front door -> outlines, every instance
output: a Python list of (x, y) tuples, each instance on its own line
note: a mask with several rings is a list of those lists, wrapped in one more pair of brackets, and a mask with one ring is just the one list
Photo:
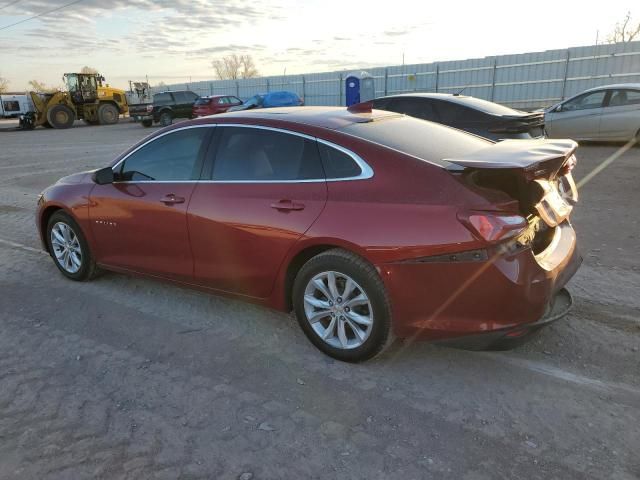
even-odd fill
[(96, 247), (95, 255), (99, 263), (181, 280), (193, 280), (193, 258), (190, 250), (186, 213), (196, 181), (200, 175), (206, 142), (213, 128), (204, 127), (186, 128), (172, 131), (156, 138), (135, 151), (114, 167), (116, 180), (113, 184), (96, 185), (91, 193), (90, 212), (91, 225)]
[(546, 129), (550, 137), (555, 138), (594, 139), (599, 137), (601, 115), (603, 111), (603, 103), (607, 94), (607, 90), (601, 90), (584, 94), (569, 100), (545, 116)]
[(267, 297), (271, 293), (277, 273), (287, 253), (298, 239), (307, 231), (320, 214), (326, 202), (327, 189), (316, 143), (313, 139), (273, 129), (219, 125), (216, 129), (215, 155), (206, 175), (212, 180), (199, 183), (194, 190), (188, 212), (188, 222), (194, 259), (194, 270), (197, 283), (216, 289), (259, 298)]

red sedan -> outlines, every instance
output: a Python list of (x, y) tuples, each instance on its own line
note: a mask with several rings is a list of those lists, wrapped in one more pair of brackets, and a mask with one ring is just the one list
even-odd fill
[(192, 108), (192, 117), (194, 118), (227, 112), (229, 108), (240, 105), (243, 103), (240, 99), (234, 96), (224, 95), (213, 95), (215, 96), (201, 97), (196, 100)]
[(101, 269), (146, 275), (296, 313), (299, 324), (312, 343), (327, 354), (345, 361), (363, 361), (376, 355), (396, 337), (453, 341), (469, 346), (504, 347), (527, 337), (530, 333), (567, 312), (571, 299), (564, 287), (581, 262), (569, 216), (578, 198), (571, 171), (575, 164), (576, 143), (570, 140), (511, 140), (495, 143), (445, 126), (389, 112), (369, 110), (361, 105), (350, 108), (304, 107), (253, 110), (180, 123), (149, 136), (115, 159), (109, 167), (63, 178), (39, 196), (37, 222), (43, 244), (64, 276), (74, 280), (89, 280)]

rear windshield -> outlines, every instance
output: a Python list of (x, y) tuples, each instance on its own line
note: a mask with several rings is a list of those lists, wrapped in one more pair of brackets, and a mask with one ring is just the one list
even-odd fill
[(344, 132), (394, 149), (421, 159), (445, 166), (447, 162), (441, 161), (446, 158), (457, 158), (489, 146), (492, 142), (456, 129), (406, 116), (394, 117), (366, 123), (355, 123), (341, 129)]
[(454, 103), (467, 106), (489, 114), (498, 115), (521, 115), (522, 112), (499, 104), (474, 97), (457, 97)]
[(195, 105), (208, 105), (211, 99), (209, 98), (198, 98), (200, 99), (196, 100)]

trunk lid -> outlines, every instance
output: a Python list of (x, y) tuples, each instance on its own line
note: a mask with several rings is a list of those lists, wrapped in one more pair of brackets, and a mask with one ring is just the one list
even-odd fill
[(578, 198), (577, 190), (570, 171), (576, 165), (575, 152), (578, 144), (571, 140), (537, 140), (505, 140), (461, 157), (444, 159), (450, 164), (447, 168), (453, 174), (460, 175), (465, 183), (478, 191), (499, 192), (506, 193), (510, 199), (517, 201), (520, 214), (526, 218), (531, 228), (529, 234), (532, 238), (539, 232), (548, 228), (553, 228), (565, 221), (569, 216)]

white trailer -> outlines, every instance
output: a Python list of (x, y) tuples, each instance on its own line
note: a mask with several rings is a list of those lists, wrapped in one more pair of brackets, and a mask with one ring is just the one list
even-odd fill
[(0, 97), (0, 118), (16, 118), (30, 111), (33, 111), (33, 105), (28, 95), (24, 94), (2, 94)]

